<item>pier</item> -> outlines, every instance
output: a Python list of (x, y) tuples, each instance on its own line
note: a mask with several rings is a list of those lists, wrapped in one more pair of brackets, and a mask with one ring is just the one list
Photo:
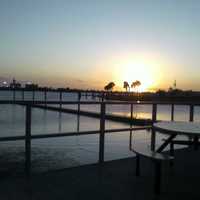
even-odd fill
[[(29, 182), (27, 183), (27, 179), (23, 179), (22, 184), (26, 185), (26, 186), (30, 192), (23, 194), (27, 198), (32, 198), (31, 195), (36, 195), (32, 192), (35, 182), (40, 182), (40, 176), (44, 184), (50, 180), (60, 178), (62, 176), (72, 181), (76, 187), (80, 190), (86, 183), (88, 187), (92, 187), (99, 194), (99, 198), (108, 197), (114, 197), (117, 199), (124, 197), (127, 199), (146, 199), (150, 196), (153, 198), (152, 188), (148, 186), (153, 182), (153, 176), (147, 179), (141, 180), (141, 185), (134, 176), (135, 158), (131, 158), (113, 161), (109, 162), (105, 162), (105, 136), (110, 133), (130, 133), (130, 138), (134, 131), (145, 130), (150, 130), (152, 123), (157, 121), (158, 109), (158, 105), (170, 105), (171, 108), (170, 113), (170, 120), (174, 120), (175, 111), (174, 107), (177, 105), (184, 105), (188, 107), (188, 121), (194, 121), (194, 111), (196, 106), (200, 106), (200, 103), (188, 102), (189, 103), (177, 102), (154, 102), (120, 101), (81, 101), (81, 98), (78, 98), (78, 101), (65, 101), (62, 99), (58, 101), (50, 100), (49, 101), (47, 95), (44, 101), (38, 101), (34, 96), (34, 100), (1, 100), (0, 103), (1, 106), (5, 104), (18, 105), (25, 107), (25, 135), (0, 137), (0, 142), (19, 141), (23, 141), (25, 145), (25, 161), (24, 166), (25, 170), (25, 174)], [(98, 163), (61, 171), (56, 171), (46, 174), (39, 175), (35, 174), (33, 176), (31, 159), (32, 153), (32, 141), (37, 139), (38, 140), (49, 138), (58, 138), (71, 136), (94, 135), (94, 134), (99, 136), (98, 145)], [(56, 133), (40, 134), (33, 134), (31, 127), (32, 121), (32, 109), (36, 108), (44, 110), (48, 110), (60, 113), (68, 113), (80, 116), (81, 115), (99, 119), (99, 129), (88, 131), (81, 131)], [(128, 105), (130, 109), (130, 116), (128, 117), (111, 115), (105, 112), (108, 105)], [(151, 119), (137, 119), (133, 118), (133, 113), (135, 105), (150, 105), (152, 109), (151, 112)], [(126, 123), (130, 126), (126, 128), (105, 129), (105, 126), (106, 120), (112, 120)], [(80, 110), (82, 105), (98, 105), (100, 109), (99, 113)], [(125, 192), (119, 193), (117, 189), (114, 193), (111, 191), (104, 188), (104, 184), (110, 181), (110, 188), (115, 188), (122, 187)], [(171, 200), (172, 198), (171, 194), (176, 194), (177, 191), (173, 191), (173, 186), (170, 186), (164, 191), (165, 197), (167, 193)], [(175, 167), (176, 173), (179, 169), (178, 165), (182, 163), (185, 153), (178, 150), (176, 155), (180, 155), (181, 162), (179, 162)], [(79, 191), (83, 195), (82, 197), (90, 199), (94, 198), (93, 193), (88, 197), (89, 191), (83, 192), (84, 191)], [(172, 185), (178, 183), (180, 184), (176, 176), (168, 180)], [(70, 190), (71, 199), (81, 199), (78, 197), (74, 196), (74, 189), (69, 185)], [(84, 182), (84, 173), (88, 177), (91, 171), (92, 170), (94, 174), (92, 176), (88, 181)], [(80, 185), (76, 185), (76, 180), (74, 178), (78, 173), (80, 176)], [(64, 105), (74, 105), (78, 109), (65, 108)], [(143, 190), (145, 191), (145, 195), (140, 196), (137, 190)], [(148, 166), (143, 170), (146, 172), (151, 171)], [(49, 198), (49, 193), (45, 190), (44, 195)], [(191, 162), (194, 162), (195, 156), (191, 156)], [(113, 177), (108, 178), (108, 171)], [(51, 193), (52, 196), (56, 197), (57, 193)], [(71, 184), (67, 182), (63, 183), (65, 185)], [(124, 186), (116, 183), (122, 182)], [(136, 189), (131, 193), (133, 187)], [(129, 147), (130, 144), (127, 144), (127, 150)], [(57, 188), (55, 191), (60, 189)]]
[[(105, 134), (112, 133), (117, 133), (130, 132), (130, 136), (133, 131), (151, 129), (151, 124), (157, 121), (157, 116), (158, 112), (157, 109), (159, 105), (170, 105), (171, 109), (171, 119), (173, 122), (175, 113), (174, 108), (175, 105), (183, 105), (188, 106), (189, 110), (188, 117), (188, 121), (194, 121), (194, 106), (200, 106), (200, 103), (188, 102), (189, 103), (181, 102), (155, 102), (119, 101), (102, 101), (102, 99), (99, 101), (81, 101), (81, 93), (76, 91), (75, 93), (77, 96), (77, 101), (64, 101), (62, 97), (63, 91), (59, 93), (59, 100), (55, 101), (53, 100), (49, 100), (47, 95), (48, 91), (42, 91), (44, 100), (37, 100), (33, 91), (31, 91), (33, 95), (32, 96), (32, 100), (25, 100), (25, 93), (23, 93), (21, 101), (16, 99), (16, 94), (9, 100), (0, 100), (0, 105), (7, 104), (13, 104), (20, 105), (25, 107), (25, 135), (11, 136), (0, 137), (0, 142), (7, 141), (16, 141), (21, 140), (25, 142), (25, 169), (27, 174), (31, 174), (31, 141), (35, 139), (53, 138), (62, 137), (82, 135), (99, 134), (99, 163), (104, 163), (104, 157)], [(31, 125), (32, 108), (48, 110), (60, 113), (68, 113), (77, 115), (78, 117), (82, 115), (85, 116), (99, 119), (99, 129), (90, 131), (79, 131), (79, 129), (74, 132), (51, 133), (45, 134), (32, 134)], [(150, 105), (152, 108), (151, 115), (151, 119), (138, 119), (133, 117), (134, 107), (138, 105)], [(130, 110), (130, 114), (128, 117), (124, 116), (115, 115), (107, 113), (106, 108), (110, 105), (125, 105), (129, 106)], [(111, 120), (126, 123), (129, 127), (125, 128), (111, 129), (105, 129), (105, 120)], [(88, 106), (98, 105), (100, 109), (99, 113), (81, 110), (81, 105), (90, 105)], [(64, 109), (64, 105), (75, 105), (77, 109), (65, 108)]]
[[(14, 104), (21, 105), (25, 106), (26, 110), (25, 114), (26, 118), (25, 125), (25, 135), (13, 136), (0, 137), (0, 141), (16, 141), (21, 140), (25, 142), (25, 169), (27, 174), (31, 174), (31, 141), (35, 139), (54, 138), (58, 137), (62, 137), (82, 135), (99, 134), (99, 163), (103, 163), (104, 161), (105, 134), (119, 132), (123, 133), (124, 132), (130, 132), (131, 135), (133, 131), (151, 129), (151, 123), (157, 121), (157, 106), (164, 103), (158, 102), (140, 102), (140, 105), (152, 105), (152, 117), (150, 123), (147, 124), (145, 120), (140, 120), (140, 126), (133, 126), (136, 124), (133, 115), (134, 105), (138, 105), (138, 102), (104, 102), (100, 101), (96, 102), (94, 101), (90, 102), (82, 101), (61, 101), (63, 102), (57, 101), (25, 101), (1, 100), (0, 103), (1, 105), (6, 104)], [(86, 131), (66, 132), (59, 133), (41, 134), (33, 135), (31, 129), (31, 118), (32, 108), (36, 107), (42, 109), (48, 109), (53, 110), (57, 112), (63, 112), (76, 114), (78, 113), (79, 115), (83, 114), (87, 116), (99, 118), (99, 130)], [(127, 119), (126, 123), (129, 123), (129, 128), (111, 129), (105, 129), (105, 123), (106, 119), (113, 119), (115, 116), (106, 115), (106, 105), (130, 105), (130, 119)], [(192, 103), (187, 104), (178, 102), (175, 104), (171, 104), (167, 102), (163, 105), (171, 105), (171, 120), (174, 121), (174, 105), (185, 105), (189, 107), (189, 111), (188, 115), (189, 115), (188, 121), (194, 121), (194, 106), (200, 106), (200, 104)], [(100, 105), (100, 113), (94, 113), (82, 111), (80, 109), (81, 105)], [(62, 109), (64, 108), (49, 106), (52, 105), (60, 105), (60, 103), (63, 105), (76, 105), (79, 110)], [(125, 120), (125, 119), (118, 117), (114, 120)]]

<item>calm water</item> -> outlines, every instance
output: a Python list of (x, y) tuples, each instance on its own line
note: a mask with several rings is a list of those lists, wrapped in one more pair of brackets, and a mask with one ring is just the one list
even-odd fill
[[(76, 166), (88, 163), (94, 163), (98, 161), (99, 135), (79, 136), (75, 135), (70, 137), (42, 139), (32, 140), (32, 168), (36, 171), (44, 171), (69, 167)], [(32, 134), (59, 133), (77, 131), (77, 116), (75, 115), (55, 112), (38, 109), (32, 109)], [(0, 105), (0, 124), (1, 136), (25, 135), (25, 110), (23, 106), (15, 105)], [(6, 168), (18, 170), (23, 170), (24, 154), (24, 142), (20, 141), (21, 142), (4, 142), (0, 143), (0, 156), (1, 168)], [(105, 140), (105, 160), (110, 160), (132, 156), (134, 155), (128, 149), (129, 141), (129, 132), (119, 133), (107, 134)], [(94, 130), (98, 130), (100, 123), (98, 119), (80, 116), (80, 131)], [(150, 136), (149, 132), (143, 131), (136, 131), (134, 143), (142, 148), (149, 145)], [(141, 118), (151, 118), (151, 113), (152, 107), (148, 105), (138, 105), (134, 107), (134, 117)], [(106, 110), (107, 113), (126, 115), (130, 115), (130, 106), (126, 105), (107, 105)], [(189, 115), (189, 108), (186, 106), (175, 106), (175, 120), (182, 121), (188, 121)], [(164, 105), (158, 105), (158, 119), (163, 120), (170, 120), (170, 106)], [(125, 124), (116, 122), (106, 121), (106, 128), (118, 128), (129, 127)], [(82, 105), (81, 109), (95, 112), (99, 112), (100, 109), (98, 105)], [(66, 94), (63, 95), (63, 100), (68, 101), (77, 100), (77, 94)], [(10, 92), (0, 92), (0, 100), (11, 99), (13, 94)], [(48, 100), (59, 100), (59, 93), (48, 92)], [(200, 108), (195, 106), (195, 121), (200, 121)], [(43, 94), (40, 92), (35, 92), (35, 100), (43, 100)], [(32, 92), (25, 92), (25, 100), (32, 100)], [(16, 92), (16, 100), (21, 100), (22, 96), (20, 92)], [(81, 101), (88, 101), (95, 100), (83, 97)], [(77, 108), (73, 105), (64, 105), (66, 107)], [(158, 139), (158, 144), (161, 139), (166, 136), (160, 136)]]

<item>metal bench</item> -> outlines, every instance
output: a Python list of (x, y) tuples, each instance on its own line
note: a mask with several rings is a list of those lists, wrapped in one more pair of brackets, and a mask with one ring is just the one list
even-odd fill
[(140, 174), (140, 157), (144, 157), (149, 159), (153, 161), (155, 166), (155, 177), (154, 190), (156, 194), (160, 194), (161, 186), (161, 164), (164, 162), (170, 162), (174, 160), (174, 157), (172, 156), (161, 153), (154, 152), (150, 150), (140, 150), (133, 148), (132, 150), (136, 155), (136, 176), (139, 176)]

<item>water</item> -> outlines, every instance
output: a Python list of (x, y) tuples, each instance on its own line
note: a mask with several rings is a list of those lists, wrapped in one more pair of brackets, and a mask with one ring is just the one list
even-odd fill
[[(91, 135), (79, 136), (75, 135), (75, 136), (56, 138), (40, 139), (32, 140), (32, 167), (33, 171), (45, 171), (53, 169), (58, 169), (92, 163), (96, 163), (98, 160), (99, 148), (99, 135)], [(44, 110), (34, 108), (32, 111), (32, 135), (71, 132), (76, 132), (78, 127), (77, 124), (78, 120), (76, 115), (75, 115)], [(1, 136), (8, 136), (25, 135), (25, 110), (23, 106), (15, 105), (0, 105), (0, 124)], [(24, 141), (17, 141), (12, 142), (0, 142), (0, 163), (1, 169), (10, 169), (16, 171), (23, 170), (24, 156)], [(106, 134), (105, 141), (105, 160), (111, 160), (133, 156), (133, 154), (129, 149), (129, 132), (125, 132), (121, 133), (113, 133)], [(99, 119), (80, 116), (80, 122), (79, 127), (80, 131), (99, 130), (100, 123)], [(136, 131), (134, 138), (134, 145), (135, 143), (143, 148), (149, 146), (150, 137), (150, 133), (146, 131)], [(130, 115), (130, 105), (106, 105), (106, 112), (109, 113), (123, 115), (127, 116)], [(134, 107), (134, 117), (139, 118), (151, 118), (152, 105), (138, 105)], [(188, 121), (189, 117), (189, 108), (186, 106), (175, 106), (175, 120), (184, 121)], [(157, 116), (159, 120), (170, 120), (170, 106), (166, 105), (158, 105), (158, 114)], [(130, 126), (126, 124), (109, 121), (106, 121), (106, 129), (115, 128), (126, 128)], [(100, 111), (99, 105), (81, 105), (81, 110), (96, 112)], [(68, 101), (77, 101), (77, 94), (73, 93), (65, 93), (63, 96), (63, 100)], [(10, 99), (14, 98), (12, 92), (6, 91), (2, 91), (0, 94), (0, 100)], [(47, 94), (48, 100), (59, 100), (59, 93), (49, 92)], [(194, 113), (194, 117), (195, 121), (200, 121), (200, 108), (195, 106)], [(44, 100), (42, 92), (35, 92), (35, 100)], [(32, 92), (25, 92), (25, 100), (32, 100)], [(21, 100), (22, 96), (21, 92), (16, 92), (16, 99)], [(64, 107), (77, 108), (77, 105), (65, 105)], [(90, 101), (95, 99), (82, 98), (82, 101)], [(158, 139), (158, 145), (163, 137), (166, 137), (161, 135)]]

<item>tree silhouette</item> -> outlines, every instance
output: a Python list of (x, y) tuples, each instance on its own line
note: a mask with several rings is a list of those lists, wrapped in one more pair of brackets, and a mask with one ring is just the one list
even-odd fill
[(130, 92), (130, 87), (128, 82), (126, 81), (124, 81), (123, 89), (124, 88), (125, 88), (127, 92), (128, 88)]
[(112, 91), (113, 87), (114, 89), (115, 83), (113, 82), (109, 82), (104, 88), (104, 90), (109, 91), (109, 90)]
[(141, 84), (141, 82), (137, 80), (133, 82), (132, 81), (131, 87), (134, 88), (139, 87)]

